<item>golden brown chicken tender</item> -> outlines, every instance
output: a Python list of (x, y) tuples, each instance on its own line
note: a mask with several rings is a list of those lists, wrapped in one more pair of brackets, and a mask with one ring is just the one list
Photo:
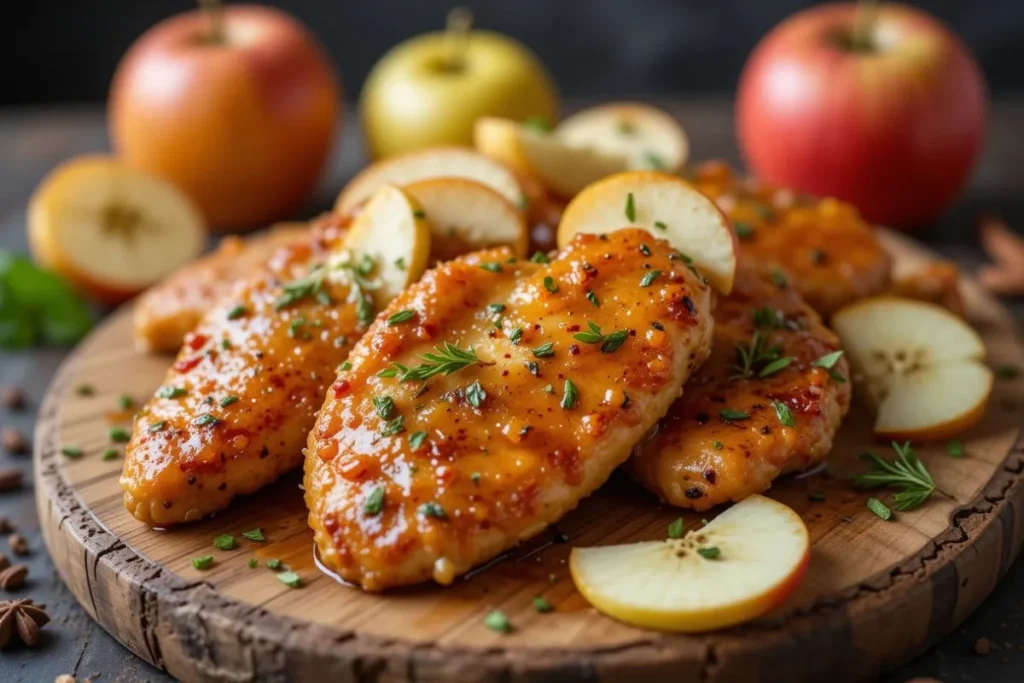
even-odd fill
[(306, 243), (278, 250), (265, 270), (236, 285), (229, 295), (211, 309), (186, 341), (160, 387), (136, 418), (132, 437), (126, 448), (122, 483), (126, 508), (140, 521), (157, 527), (191, 521), (226, 507), (234, 496), (255, 491), (302, 463), (302, 448), (337, 367), (372, 318), (359, 297), (352, 298), (350, 286), (325, 276), (323, 268), (310, 271), (316, 251)]
[(688, 375), (705, 360), (711, 335), (711, 293), (704, 282), (668, 244), (639, 229), (627, 229), (606, 236), (579, 235), (549, 263), (515, 261), (507, 249), (478, 252), (437, 267), (393, 301), (350, 355), (351, 366), (333, 384), (309, 440), (304, 481), (310, 520), (323, 563), (371, 591), (431, 579), (443, 584), (548, 527), (601, 485), (679, 394)]
[(826, 456), (841, 421), (849, 408), (851, 392), (847, 362), (838, 354), (839, 340), (791, 286), (792, 280), (773, 268), (756, 267), (747, 262), (739, 268), (733, 293), (718, 301), (714, 314), (714, 336), (710, 359), (697, 371), (651, 437), (639, 445), (627, 465), (630, 474), (666, 503), (700, 511), (765, 491), (779, 474), (809, 467)]
[(714, 199), (733, 224), (739, 239), (741, 255), (764, 266), (777, 265), (792, 275), (794, 287), (813, 309), (826, 318), (843, 306), (859, 299), (884, 293), (890, 286), (892, 265), (891, 258), (878, 240), (872, 227), (864, 221), (854, 207), (834, 199), (814, 199), (751, 180), (743, 181), (722, 162), (708, 162), (695, 169), (692, 181), (698, 189)]

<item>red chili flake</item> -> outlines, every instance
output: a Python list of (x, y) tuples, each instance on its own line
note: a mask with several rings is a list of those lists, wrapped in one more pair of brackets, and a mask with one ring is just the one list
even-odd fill
[(196, 351), (206, 345), (209, 340), (208, 336), (204, 334), (191, 334), (186, 341), (185, 346), (194, 351)]
[(336, 382), (332, 385), (332, 390), (335, 398), (340, 398), (348, 393), (351, 387), (348, 380), (343, 379)]
[(189, 371), (198, 365), (203, 360), (203, 355), (199, 355), (189, 358), (182, 359), (175, 363), (174, 368), (176, 371), (184, 373)]

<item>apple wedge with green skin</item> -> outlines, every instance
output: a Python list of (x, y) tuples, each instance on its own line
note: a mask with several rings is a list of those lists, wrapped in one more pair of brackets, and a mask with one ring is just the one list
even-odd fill
[(931, 441), (948, 439), (974, 426), (983, 416), (993, 387), (993, 372), (983, 363), (986, 351), (980, 336), (964, 321), (940, 306), (920, 301), (889, 296), (864, 300), (842, 309), (832, 316), (832, 327), (839, 336), (861, 392), (876, 411), (874, 435), (887, 440)]
[(637, 102), (616, 102), (586, 109), (562, 121), (555, 131), (558, 137), (573, 146), (586, 147), (608, 154), (623, 155), (627, 157), (632, 168), (676, 172), (686, 164), (689, 152), (689, 141), (685, 132), (678, 122), (665, 112), (657, 108)]
[(574, 548), (570, 555), (570, 571), (577, 589), (589, 603), (603, 613), (618, 620), (641, 627), (692, 633), (724, 628), (755, 619), (783, 602), (801, 584), (810, 561), (810, 539), (805, 523), (790, 507), (756, 493), (731, 507), (707, 524), (676, 535), (666, 540), (587, 548)]
[(455, 147), (435, 147), (390, 158), (367, 167), (348, 183), (338, 196), (335, 205), (335, 211), (343, 215), (350, 215), (378, 189), (385, 185), (403, 186), (431, 178), (464, 178), (478, 182), (493, 189), (517, 207), (524, 203), (523, 188), (513, 172), (503, 164), (471, 149)]
[(735, 275), (738, 245), (737, 239), (725, 216), (713, 201), (682, 179), (670, 174), (648, 171), (631, 171), (610, 176), (589, 186), (575, 197), (565, 209), (558, 230), (558, 245), (565, 246), (578, 233), (603, 234), (631, 226), (642, 227), (655, 236), (667, 240), (706, 277), (717, 290), (724, 294), (731, 292)]
[(431, 247), (431, 230), (419, 203), (399, 188), (385, 184), (375, 192), (353, 222), (338, 254), (333, 255), (329, 263), (331, 278), (353, 278), (353, 271), (365, 278), (373, 278), (374, 287), (368, 292), (373, 299), (376, 310), (383, 310), (391, 300), (420, 277), (428, 265)]
[(505, 246), (509, 246), (517, 257), (525, 257), (529, 246), (529, 230), (522, 214), (504, 197), (492, 189), (478, 182), (463, 178), (433, 178), (408, 184), (403, 190), (420, 205), (431, 228), (431, 260), (439, 262), (447, 261), (469, 251)]

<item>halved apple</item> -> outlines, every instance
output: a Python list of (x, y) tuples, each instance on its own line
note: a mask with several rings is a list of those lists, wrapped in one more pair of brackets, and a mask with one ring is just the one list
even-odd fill
[(603, 152), (592, 147), (570, 144), (556, 134), (539, 132), (517, 122), (503, 119), (488, 118), (479, 120), (476, 125), (474, 139), (478, 149), (482, 152), (515, 168), (522, 173), (535, 177), (546, 187), (562, 197), (573, 197), (586, 186), (604, 177), (626, 170), (631, 167), (625, 154)]
[(940, 306), (920, 301), (894, 297), (879, 297), (852, 304), (832, 315), (832, 326), (839, 336), (857, 382), (864, 388), (863, 394), (877, 411), (874, 434), (888, 440), (944, 440), (975, 425), (983, 415), (992, 389), (993, 373), (984, 363), (985, 347), (979, 335), (965, 322)]
[(759, 617), (782, 602), (801, 583), (810, 560), (810, 539), (803, 519), (787, 506), (760, 495), (752, 495), (720, 514), (707, 525), (691, 530), (678, 539), (588, 548), (574, 548), (570, 555), (570, 571), (578, 591), (597, 609), (611, 617), (637, 626), (684, 632), (708, 631), (737, 624)]
[(400, 187), (425, 179), (446, 177), (471, 179), (492, 188), (517, 207), (523, 202), (523, 189), (513, 172), (503, 164), (473, 150), (456, 147), (434, 147), (390, 158), (366, 168), (348, 183), (336, 200), (335, 211), (343, 215), (349, 215), (372, 194), (383, 185), (392, 185)]
[(631, 171), (606, 178), (587, 187), (565, 208), (558, 232), (558, 244), (563, 247), (578, 233), (603, 234), (631, 226), (643, 227), (656, 236), (665, 239), (687, 256), (716, 289), (726, 295), (732, 290), (735, 272), (738, 243), (727, 219), (714, 202), (681, 178), (670, 174), (647, 171)]
[(356, 270), (362, 278), (372, 284), (368, 289), (377, 310), (383, 310), (391, 300), (409, 285), (418, 280), (427, 267), (430, 255), (431, 231), (422, 208), (414, 199), (400, 189), (388, 184), (377, 189), (352, 223), (340, 249), (330, 260), (331, 277), (345, 278), (352, 277), (352, 270)]
[(678, 122), (665, 112), (652, 106), (636, 102), (614, 102), (584, 110), (564, 120), (556, 129), (557, 136), (571, 145), (587, 147), (606, 153), (627, 156), (632, 168), (658, 170), (674, 172), (682, 168), (687, 161), (689, 150), (689, 141), (685, 132)]
[(506, 198), (479, 182), (462, 178), (435, 178), (415, 182), (405, 186), (404, 191), (421, 206), (431, 227), (431, 260), (446, 261), (468, 252), (498, 246), (510, 246), (517, 257), (524, 257), (528, 249), (529, 233), (524, 217)]
[(206, 227), (201, 214), (192, 202), (171, 183), (131, 167), (112, 157), (88, 156), (67, 161), (49, 174), (32, 196), (28, 211), (28, 238), (34, 260), (68, 279), (73, 286), (102, 303), (113, 305), (128, 299), (199, 255), (205, 247)]

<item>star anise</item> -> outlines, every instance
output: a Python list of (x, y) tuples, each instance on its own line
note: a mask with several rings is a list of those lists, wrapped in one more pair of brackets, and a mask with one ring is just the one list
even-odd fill
[(0, 650), (5, 648), (13, 641), (15, 634), (26, 646), (33, 647), (39, 643), (41, 636), (41, 628), (51, 620), (45, 611), (45, 605), (35, 605), (32, 600), (25, 599), (6, 601), (0, 601)]

